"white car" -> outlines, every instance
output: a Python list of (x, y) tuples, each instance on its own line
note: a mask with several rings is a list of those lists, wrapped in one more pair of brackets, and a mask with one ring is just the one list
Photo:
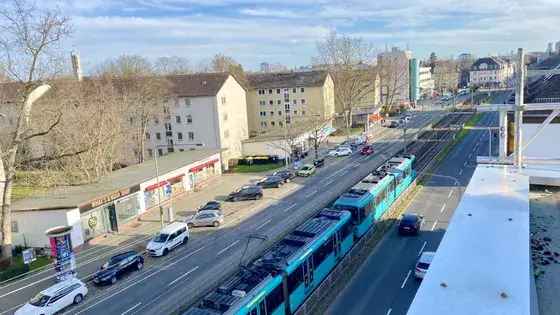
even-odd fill
[(82, 302), (87, 294), (88, 290), (85, 284), (77, 278), (73, 277), (67, 280), (62, 281), (40, 292), (27, 303), (15, 312), (16, 315), (45, 315), (54, 314), (73, 304), (78, 304)]
[(346, 147), (340, 147), (336, 149), (329, 151), (328, 155), (332, 157), (348, 156), (352, 154), (352, 150), (350, 148)]
[(154, 256), (164, 256), (166, 255), (177, 246), (184, 244), (188, 241), (189, 237), (189, 232), (187, 224), (183, 222), (173, 222), (165, 227), (158, 233), (156, 234), (148, 244), (146, 248), (149, 255)]
[(415, 267), (415, 277), (418, 279), (423, 279), (435, 255), (435, 252), (423, 252)]

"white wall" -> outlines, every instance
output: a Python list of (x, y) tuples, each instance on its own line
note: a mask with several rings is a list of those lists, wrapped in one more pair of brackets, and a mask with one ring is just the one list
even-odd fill
[[(527, 148), (522, 154), (527, 157), (552, 158), (560, 158), (560, 147), (559, 143), (560, 131), (560, 124), (549, 124)], [(522, 135), (524, 145), (535, 133), (540, 124), (523, 124)]]
[(50, 247), (48, 238), (45, 234), (45, 231), (53, 227), (70, 225), (74, 227), (71, 233), (72, 245), (75, 247), (83, 244), (84, 241), (82, 235), (79, 210), (77, 208), (70, 210), (57, 210), (35, 211), (16, 211), (12, 213), (12, 220), (17, 222), (18, 228), (18, 232), (13, 234), (13, 244), (32, 247)]

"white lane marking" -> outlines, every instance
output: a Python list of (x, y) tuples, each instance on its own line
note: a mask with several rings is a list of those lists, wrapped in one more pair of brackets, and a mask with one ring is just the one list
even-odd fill
[(463, 173), (463, 169), (460, 169), (459, 171), (459, 175), (462, 175)]
[(418, 253), (418, 255), (419, 257), (422, 253), (424, 249), (427, 244), (427, 241), (424, 241), (424, 242)]
[(298, 204), (295, 203), (293, 204), (292, 204), (283, 210), (283, 212), (287, 212), (292, 209)]
[(218, 256), (225, 252), (226, 251), (234, 246), (238, 243), (239, 243), (239, 240), (236, 240), (236, 241), (226, 247), (218, 252), (217, 255)]
[(318, 191), (317, 189), (313, 190), (309, 193), (309, 196), (311, 196), (315, 195)]
[(205, 248), (205, 246), (201, 247), (196, 250), (191, 252), (185, 256), (182, 257), (176, 260), (171, 263), (164, 266), (161, 270), (166, 270), (170, 268), (172, 266), (178, 263), (183, 260), (188, 258), (192, 256), (198, 252)]
[(450, 199), (453, 194), (453, 190), (450, 190), (449, 194), (448, 195), (448, 199)]
[(432, 225), (431, 231), (435, 231), (434, 230), (438, 222), (437, 218), (434, 222), (433, 227)]
[(177, 282), (190, 274), (195, 271), (200, 267), (198, 266), (195, 267), (185, 273), (168, 284), (168, 286), (171, 286)]
[(389, 308), (386, 314), (386, 315), (390, 315), (392, 311), (392, 308)]
[(124, 312), (120, 314), (123, 315), (124, 315), (129, 313), (135, 309), (143, 303), (140, 302), (136, 304)]
[(270, 223), (271, 221), (271, 219), (268, 220), (261, 224), (262, 225), (257, 226), (255, 230), (257, 231), (264, 227), (266, 225)]
[(79, 314), (83, 313), (97, 305), (117, 295), (131, 287), (155, 275), (159, 273), (159, 272), (160, 271), (156, 270), (152, 273), (151, 273), (144, 277), (138, 280), (133, 282), (130, 284), (111, 294), (99, 300), (85, 308), (75, 314)]
[(441, 208), (440, 211), (440, 213), (443, 213), (444, 212), (446, 207), (446, 203), (444, 203)]
[(328, 186), (327, 187), (334, 182), (334, 179), (327, 181), (324, 185), (324, 186)]
[(410, 270), (409, 270), (401, 286), (401, 289), (403, 289), (406, 284), (406, 283), (410, 276), (412, 271)]

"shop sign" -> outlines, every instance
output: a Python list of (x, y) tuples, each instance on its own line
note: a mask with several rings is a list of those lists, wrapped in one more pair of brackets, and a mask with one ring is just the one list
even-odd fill
[(27, 249), (22, 251), (22, 255), (24, 263), (25, 264), (29, 264), (34, 261), (36, 260), (36, 258), (33, 249)]
[(58, 280), (63, 280), (69, 276), (74, 274), (75, 270), (75, 260), (72, 248), (70, 233), (59, 236), (50, 237), (51, 254), (55, 261), (54, 265)]
[(212, 166), (220, 160), (216, 159), (215, 159), (210, 161), (202, 163), (190, 169), (189, 168), (189, 172), (194, 173), (198, 172), (210, 166)]
[(84, 211), (99, 207), (100, 206), (108, 203), (125, 196), (138, 191), (139, 191), (141, 186), (137, 185), (132, 187), (113, 192), (113, 193), (104, 196), (93, 200), (86, 204), (80, 207), (80, 210)]

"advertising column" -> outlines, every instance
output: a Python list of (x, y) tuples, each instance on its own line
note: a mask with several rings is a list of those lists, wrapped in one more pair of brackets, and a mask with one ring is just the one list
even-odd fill
[(50, 241), (51, 251), (51, 255), (55, 260), (54, 264), (56, 273), (56, 277), (58, 281), (63, 281), (75, 275), (75, 259), (73, 251), (70, 232), (71, 232), (72, 228), (71, 226), (59, 226), (48, 230), (45, 232)]

